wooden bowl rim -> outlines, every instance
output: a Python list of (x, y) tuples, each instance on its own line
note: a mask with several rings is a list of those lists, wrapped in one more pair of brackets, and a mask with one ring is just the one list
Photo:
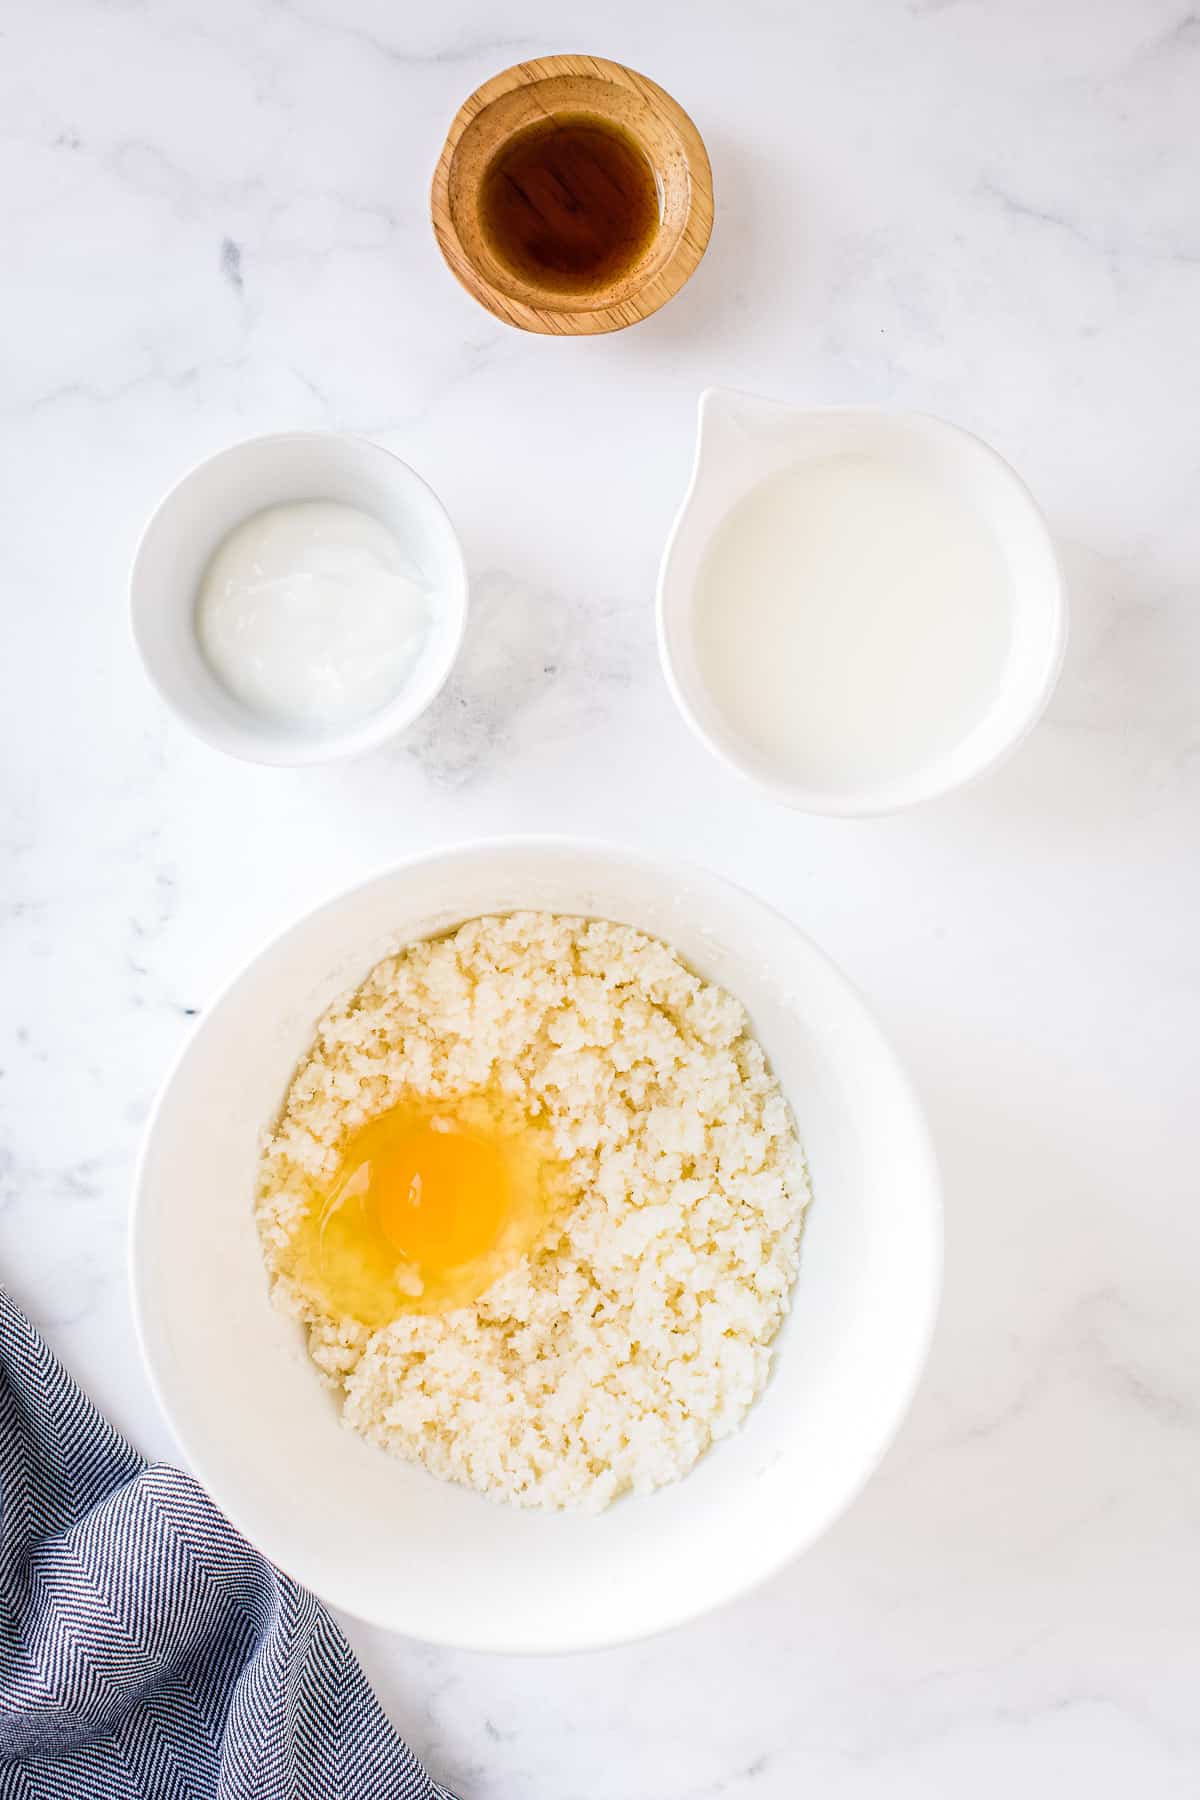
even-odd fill
[[(638, 322), (658, 310), (683, 287), (703, 257), (711, 235), (713, 212), (711, 168), (704, 142), (694, 122), (680, 104), (656, 82), (625, 65), (608, 59), (576, 54), (561, 54), (515, 64), (489, 78), (469, 95), (454, 116), (435, 169), (430, 201), (433, 230), (445, 261), (462, 286), (493, 315), (520, 328), (544, 334), (583, 335), (612, 331)], [(688, 204), (679, 238), (664, 262), (634, 292), (615, 304), (591, 307), (580, 304), (580, 296), (567, 295), (559, 305), (548, 297), (545, 305), (534, 305), (502, 292), (481, 275), (463, 245), (452, 216), (449, 195), (451, 173), (460, 143), (469, 126), (484, 109), (514, 89), (534, 86), (565, 76), (575, 76), (630, 90), (653, 104), (679, 135), (688, 174)]]

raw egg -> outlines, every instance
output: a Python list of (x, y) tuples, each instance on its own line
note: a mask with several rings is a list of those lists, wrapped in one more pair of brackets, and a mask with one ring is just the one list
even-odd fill
[(469, 1304), (528, 1253), (549, 1218), (553, 1205), (556, 1167), (546, 1126), (527, 1119), (506, 1096), (477, 1094), (445, 1102), (415, 1099), (400, 1103), (347, 1135), (331, 1182), (316, 1191), (289, 1244), (288, 1268), (293, 1280), (327, 1313), (351, 1317), (374, 1328), (407, 1311), (434, 1313)]

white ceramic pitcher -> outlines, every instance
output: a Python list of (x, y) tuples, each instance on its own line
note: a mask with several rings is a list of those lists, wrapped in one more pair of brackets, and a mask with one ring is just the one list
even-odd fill
[[(660, 654), (667, 683), (688, 724), (713, 753), (790, 806), (817, 813), (853, 816), (887, 812), (944, 793), (983, 772), (1012, 750), (1033, 726), (1049, 698), (1061, 666), (1066, 640), (1066, 601), (1061, 573), (1048, 528), (1027, 488), (1009, 465), (980, 439), (940, 419), (915, 413), (855, 408), (801, 410), (732, 390), (709, 388), (700, 397), (697, 443), (691, 481), (667, 542), (660, 570), (657, 607)], [(951, 747), (917, 769), (903, 768), (881, 781), (821, 787), (795, 778), (740, 735), (715, 704), (697, 654), (695, 625), (697, 588), (703, 559), (715, 533), (735, 505), (758, 484), (807, 459), (848, 455), (882, 459), (932, 476), (988, 524), (1004, 556), (1010, 593), (1011, 632), (1003, 669), (986, 709)]]

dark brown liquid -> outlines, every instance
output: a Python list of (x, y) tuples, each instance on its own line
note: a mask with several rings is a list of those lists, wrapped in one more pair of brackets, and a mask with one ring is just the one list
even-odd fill
[(485, 173), (481, 193), (481, 225), (495, 256), (524, 280), (569, 294), (603, 289), (634, 266), (652, 242), (661, 220), (658, 186), (650, 163), (629, 133), (601, 119), (583, 115), (548, 118), (524, 129), (500, 149)]

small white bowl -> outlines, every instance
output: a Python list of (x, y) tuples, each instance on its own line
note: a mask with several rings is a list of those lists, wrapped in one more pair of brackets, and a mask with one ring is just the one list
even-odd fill
[[(374, 748), (412, 723), (427, 708), (445, 682), (461, 645), (467, 614), (467, 573), (460, 545), (442, 503), (415, 471), (384, 447), (366, 439), (329, 432), (295, 432), (260, 437), (231, 446), (197, 465), (163, 499), (147, 526), (134, 559), (129, 590), (134, 638), (151, 680), (170, 709), (210, 746), (247, 761), (279, 765), (317, 764)], [(202, 654), (195, 627), (196, 596), (208, 560), (233, 528), (266, 506), (304, 500), (334, 501), (363, 509), (390, 529), (434, 596), (432, 627), (416, 664), (392, 701), (348, 725), (325, 732), (290, 727), (263, 718), (239, 702), (222, 684)]]
[[(1038, 720), (1057, 680), (1066, 646), (1067, 608), (1063, 579), (1051, 536), (1032, 496), (1013, 469), (981, 439), (941, 419), (921, 414), (849, 407), (802, 411), (754, 395), (709, 388), (700, 396), (697, 444), (690, 484), (665, 546), (657, 590), (657, 622), (660, 657), (667, 684), (687, 723), (712, 754), (792, 808), (822, 815), (859, 816), (887, 813), (948, 792), (991, 768), (1014, 749)], [(991, 704), (949, 751), (885, 781), (820, 787), (795, 779), (737, 733), (709, 693), (696, 648), (695, 609), (700, 572), (708, 546), (732, 508), (763, 481), (806, 460), (846, 455), (868, 456), (928, 474), (988, 523), (1004, 554), (1008, 570), (1012, 626), (1008, 654)]]
[[(478, 844), (411, 860), (336, 898), (283, 933), (240, 973), (204, 1016), (165, 1085), (145, 1138), (130, 1227), (133, 1306), (144, 1359), (160, 1403), (193, 1470), (238, 1527), (293, 1576), (358, 1618), (432, 1642), (486, 1651), (557, 1652), (610, 1645), (671, 1627), (745, 1591), (811, 1544), (858, 1494), (900, 1425), (926, 1357), (941, 1283), (941, 1206), (936, 1166), (918, 1099), (861, 998), (790, 920), (718, 877), (584, 842), (529, 840)], [(435, 1479), (345, 1430), (305, 1351), (301, 1329), (272, 1309), (253, 1214), (260, 1144), (324, 1010), (397, 945), (444, 931), (465, 918), (526, 907), (622, 920), (671, 942), (694, 968), (740, 996), (798, 1119), (814, 1186), (792, 1309), (777, 1340), (773, 1376), (741, 1429), (709, 1452), (686, 1478), (648, 1497), (623, 1499), (600, 1516), (530, 1513)]]

